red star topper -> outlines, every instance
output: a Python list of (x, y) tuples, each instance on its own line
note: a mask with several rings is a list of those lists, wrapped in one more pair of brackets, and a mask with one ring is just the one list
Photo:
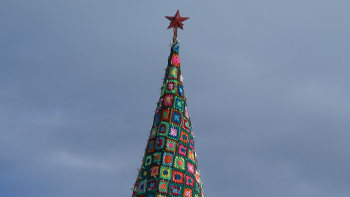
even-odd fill
[(188, 17), (180, 17), (180, 14), (178, 9), (175, 15), (176, 16), (170, 17), (172, 16), (164, 16), (171, 21), (169, 27), (166, 29), (172, 28), (173, 26), (174, 30), (174, 36), (177, 36), (177, 29), (179, 26), (182, 30), (183, 29), (183, 25), (182, 22), (190, 18)]

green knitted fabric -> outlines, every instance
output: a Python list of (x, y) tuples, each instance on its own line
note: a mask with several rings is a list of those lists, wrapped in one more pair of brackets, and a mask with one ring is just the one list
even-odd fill
[(195, 151), (192, 127), (190, 118), (187, 109), (187, 104), (183, 86), (183, 80), (180, 67), (179, 48), (178, 38), (174, 37), (162, 87), (160, 98), (157, 105), (153, 123), (150, 133), (143, 160), (137, 179), (134, 186), (132, 197), (204, 197), (204, 196), (197, 163), (197, 156)]

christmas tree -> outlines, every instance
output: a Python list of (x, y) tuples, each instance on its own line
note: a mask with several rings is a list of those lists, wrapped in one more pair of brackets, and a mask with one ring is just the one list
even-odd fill
[(182, 22), (189, 17), (180, 17), (179, 11), (172, 17), (166, 16), (171, 22), (168, 28), (174, 28), (173, 40), (166, 70), (159, 100), (156, 109), (153, 122), (141, 167), (139, 170), (138, 176), (133, 189), (132, 197), (204, 197), (204, 196), (197, 163), (197, 157), (194, 144), (194, 139), (190, 117), (188, 113), (186, 98), (183, 85), (183, 79), (180, 67), (179, 48), (179, 43), (177, 37), (177, 27), (183, 28)]

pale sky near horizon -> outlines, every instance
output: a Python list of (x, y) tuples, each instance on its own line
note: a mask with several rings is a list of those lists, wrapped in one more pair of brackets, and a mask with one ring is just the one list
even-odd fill
[(199, 166), (206, 196), (277, 197), (350, 197), (350, 66), (350, 1), (340, 0), (290, 0), (284, 1), (270, 0), (164, 1), (61, 0), (55, 1), (34, 0), (30, 1), (17, 0), (13, 1), (0, 1), (0, 197), (117, 197), (132, 196), (131, 188), (137, 176), (157, 102), (170, 48), (172, 30), (166, 30), (170, 22), (163, 16), (172, 16), (179, 8), (181, 16), (191, 18), (184, 22), (184, 30), (179, 30), (181, 66), (189, 111), (194, 128), (195, 142)]

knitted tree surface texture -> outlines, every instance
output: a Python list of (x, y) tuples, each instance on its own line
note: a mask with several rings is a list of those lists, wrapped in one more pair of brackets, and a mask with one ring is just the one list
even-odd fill
[(197, 157), (194, 144), (194, 140), (191, 122), (188, 112), (186, 98), (183, 85), (183, 80), (180, 67), (179, 48), (179, 44), (176, 36), (174, 36), (170, 54), (167, 66), (159, 100), (157, 105), (151, 130), (140, 170), (133, 189), (132, 197), (204, 197), (200, 175), (197, 163)]

